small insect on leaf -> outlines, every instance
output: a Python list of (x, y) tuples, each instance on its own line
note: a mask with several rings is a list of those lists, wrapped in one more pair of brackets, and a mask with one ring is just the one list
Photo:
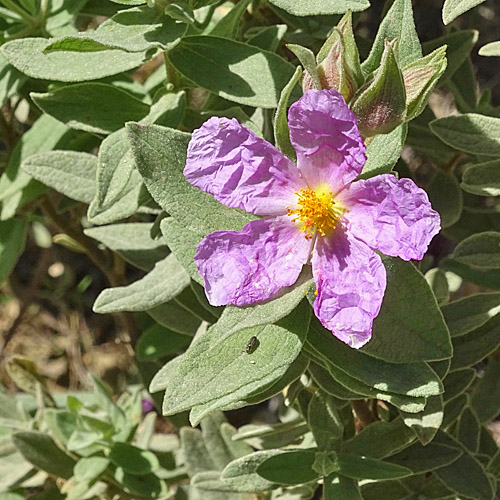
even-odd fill
[(257, 349), (260, 344), (260, 342), (256, 336), (252, 336), (249, 340), (248, 342), (245, 350), (247, 354), (251, 354)]

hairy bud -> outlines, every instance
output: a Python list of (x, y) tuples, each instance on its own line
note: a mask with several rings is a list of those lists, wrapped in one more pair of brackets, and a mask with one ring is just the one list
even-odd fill
[(404, 121), (406, 117), (406, 92), (402, 74), (397, 62), (395, 54), (395, 46), (397, 40), (390, 43), (386, 42), (380, 66), (366, 84), (362, 87), (354, 98), (351, 107), (358, 120), (359, 129), (363, 137), (370, 137), (379, 134), (388, 134)]
[(363, 81), (358, 50), (354, 38), (352, 27), (352, 15), (349, 10), (338, 24), (317, 55), (315, 68), (311, 70), (304, 65), (305, 71), (302, 85), (304, 92), (312, 88), (325, 89), (333, 88), (339, 91), (347, 102), (349, 102)]

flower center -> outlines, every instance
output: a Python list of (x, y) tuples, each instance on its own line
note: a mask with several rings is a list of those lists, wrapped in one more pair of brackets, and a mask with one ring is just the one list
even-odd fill
[(339, 219), (345, 211), (345, 208), (335, 202), (333, 198), (332, 192), (321, 187), (315, 190), (313, 190), (308, 187), (297, 192), (298, 198), (297, 205), (292, 207), (287, 207), (288, 215), (293, 217), (292, 222), (302, 222), (301, 231), (305, 233), (306, 239), (311, 239), (317, 231), (322, 237), (330, 230), (335, 228)]

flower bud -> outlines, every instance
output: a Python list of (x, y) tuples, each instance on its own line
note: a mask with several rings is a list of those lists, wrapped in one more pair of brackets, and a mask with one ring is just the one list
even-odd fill
[(397, 39), (390, 43), (386, 42), (380, 65), (373, 75), (354, 97), (351, 108), (357, 118), (359, 129), (363, 137), (369, 137), (379, 134), (385, 134), (389, 133), (406, 120), (406, 92), (402, 74), (397, 62), (395, 54), (395, 46)]
[(446, 53), (447, 46), (445, 44), (428, 55), (413, 62), (406, 66), (402, 71), (404, 83), (406, 91), (407, 120), (413, 119), (423, 111), (426, 105), (428, 98), (447, 66)]
[[(333, 88), (339, 91), (347, 102), (352, 98), (358, 87), (363, 82), (363, 78), (360, 66), (359, 55), (354, 38), (352, 27), (352, 15), (349, 10), (336, 27), (319, 52), (317, 56), (317, 63), (316, 74), (320, 84), (318, 88), (323, 89)], [(315, 79), (305, 67), (303, 83), (303, 90), (305, 91), (315, 87)]]

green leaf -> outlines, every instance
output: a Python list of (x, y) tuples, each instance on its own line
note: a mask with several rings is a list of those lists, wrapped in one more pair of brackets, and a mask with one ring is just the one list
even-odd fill
[(335, 500), (339, 499), (346, 500), (363, 500), (357, 482), (349, 478), (347, 478), (341, 475), (332, 474), (332, 475), (323, 479), (323, 488), (324, 500)]
[(112, 445), (108, 456), (112, 463), (121, 468), (128, 474), (137, 475), (141, 476), (153, 472), (159, 468), (158, 458), (151, 452), (142, 449), (126, 443), (117, 442)]
[(278, 322), (294, 310), (301, 302), (312, 286), (312, 282), (310, 274), (306, 268), (301, 274), (294, 285), (290, 287), (285, 287), (271, 300), (258, 304), (250, 305), (245, 307), (227, 306), (221, 316), (218, 322), (212, 327), (211, 331), (212, 335), (216, 335), (222, 339), (227, 337), (240, 330), (260, 326), (267, 326), (268, 324)]
[(284, 447), (292, 444), (309, 432), (309, 427), (300, 419), (295, 419), (290, 422), (264, 425), (255, 425), (251, 424), (241, 427), (233, 439), (240, 440), (244, 439), (246, 443), (258, 449), (270, 449)]
[[(241, 327), (232, 334), (224, 332), (224, 336), (216, 335), (210, 331), (190, 346), (166, 389), (163, 406), (164, 414), (174, 414), (186, 409), (218, 399), (237, 391), (240, 398), (280, 378), (299, 354), (306, 336), (309, 320), (309, 306), (303, 303), (288, 316), (276, 324), (251, 328)], [(251, 356), (244, 351), (250, 336), (258, 336), (260, 343), (259, 347)]]
[(413, 119), (423, 112), (430, 96), (438, 81), (444, 72), (447, 66), (446, 53), (447, 46), (442, 46), (426, 56), (404, 67), (402, 71), (406, 90), (407, 114), (407, 120)]
[(450, 296), (448, 279), (446, 275), (445, 271), (438, 268), (433, 268), (425, 273), (425, 278), (429, 285), (439, 305), (440, 305), (449, 301)]
[(194, 336), (200, 325), (201, 321), (199, 317), (194, 315), (175, 299), (174, 300), (164, 303), (146, 311), (155, 321), (161, 325), (178, 333), (190, 336)]
[(431, 369), (424, 363), (408, 363), (394, 364), (367, 355), (359, 351), (354, 350), (336, 338), (328, 331), (320, 326), (317, 322), (313, 320), (308, 334), (307, 345), (313, 348), (314, 352), (330, 367), (335, 367), (349, 376), (376, 390), (414, 397), (426, 397), (439, 394), (443, 391), (442, 383)]
[(117, 74), (134, 68), (142, 64), (145, 56), (141, 53), (129, 53), (119, 50), (108, 50), (96, 52), (77, 52), (65, 51), (44, 54), (44, 50), (55, 40), (41, 38), (25, 38), (14, 40), (3, 45), (1, 50), (6, 59), (17, 69), (28, 76), (33, 78), (65, 82), (76, 82), (94, 80)]
[(341, 441), (343, 436), (344, 429), (343, 424), (334, 404), (333, 398), (329, 395), (318, 390), (313, 395), (309, 403), (307, 421), (313, 434), (319, 450), (328, 452), (338, 450)]
[[(10, 156), (8, 166), (0, 178), (0, 200), (3, 204), (1, 216), (2, 220), (12, 217), (19, 206), (40, 195), (46, 188), (34, 180), (20, 168), (22, 161), (35, 154), (48, 151), (66, 146), (69, 140), (75, 132), (71, 131), (66, 126), (47, 115), (42, 115), (22, 137), (18, 142)], [(12, 213), (7, 214), (5, 205), (13, 201)]]
[(127, 473), (120, 467), (115, 470), (114, 478), (125, 490), (137, 495), (147, 498), (160, 498), (166, 494), (167, 490), (165, 483), (154, 474), (147, 474), (139, 475)]
[(281, 453), (279, 450), (264, 450), (252, 453), (229, 463), (221, 473), (221, 480), (233, 489), (233, 491), (254, 493), (274, 489), (278, 486), (273, 481), (269, 481), (265, 479), (257, 473), (258, 467), (268, 459)]
[(395, 128), (390, 134), (380, 134), (373, 137), (366, 150), (367, 160), (359, 177), (363, 180), (380, 174), (389, 173), (397, 162), (403, 149), (407, 135), (408, 127), (406, 123)]
[(308, 450), (296, 450), (292, 451), (286, 451), (270, 457), (259, 465), (256, 470), (258, 475), (273, 483), (289, 485), (301, 484), (313, 481), (319, 477), (318, 473), (314, 471), (312, 467), (315, 460), (315, 452)]
[(173, 375), (176, 371), (181, 361), (182, 354), (167, 362), (154, 376), (151, 381), (148, 389), (150, 393), (154, 393), (165, 390), (169, 382)]
[(245, 443), (241, 441), (232, 440), (237, 431), (232, 425), (226, 422), (221, 424), (220, 431), (222, 437), (232, 457), (232, 460), (248, 455), (254, 451), (252, 447)]
[(317, 69), (317, 65), (316, 58), (314, 54), (310, 49), (294, 44), (287, 44), (287, 48), (292, 51), (299, 60), (305, 71), (305, 74), (310, 76), (313, 82), (315, 87), (318, 89), (322, 88), (322, 83), (321, 83)]
[(445, 0), (443, 7), (442, 14), (442, 18), (445, 25), (449, 24), (451, 22), (456, 18), (474, 7), (484, 2), (486, 0)]
[(500, 232), (488, 231), (473, 235), (460, 242), (455, 249), (453, 253), (453, 258), (459, 262), (474, 267), (485, 269), (500, 269)]
[(236, 37), (241, 20), (246, 11), (251, 0), (242, 0), (235, 5), (231, 9), (222, 19), (217, 22), (214, 27), (204, 34), (208, 35), (233, 39)]
[(495, 156), (500, 156), (500, 118), (492, 117), (471, 113), (457, 116), (450, 116), (432, 121), (430, 127), (434, 134), (438, 136), (441, 140), (450, 146), (458, 150), (473, 154)]
[(192, 423), (195, 424), (212, 411), (217, 410), (227, 411), (241, 408), (246, 406), (255, 405), (267, 400), (283, 391), (292, 383), (299, 378), (306, 369), (308, 365), (309, 361), (307, 357), (300, 354), (293, 362), (281, 378), (265, 387), (257, 389), (256, 391), (241, 398), (235, 393), (228, 395), (223, 398), (211, 401), (203, 405), (196, 406), (191, 410), (189, 418)]
[(57, 440), (66, 445), (75, 429), (76, 431), (77, 423), (76, 416), (70, 411), (51, 408), (46, 408), (44, 411), (44, 417), (45, 423)]
[(474, 380), (476, 375), (475, 369), (467, 368), (466, 369), (460, 370), (453, 372), (449, 373), (443, 381), (445, 390), (444, 394), (444, 398), (445, 402), (446, 402), (458, 396), (466, 391), (470, 386)]
[(127, 261), (141, 269), (148, 271), (152, 269), (157, 261), (164, 259), (168, 253), (168, 248), (162, 236), (156, 239), (151, 238), (152, 223), (125, 223), (85, 229), (85, 234), (101, 243), (111, 250), (115, 251)]
[(500, 312), (500, 293), (482, 293), (470, 296), (445, 305), (441, 309), (443, 315), (452, 337), (457, 337), (473, 330), (484, 324), (491, 318)]
[(441, 228), (447, 228), (458, 222), (461, 216), (463, 207), (463, 198), (458, 181), (454, 175), (440, 171), (436, 171), (435, 175), (427, 188), (428, 195), (432, 206), (440, 215), (441, 219)]
[(223, 38), (208, 36), (186, 36), (169, 53), (169, 59), (178, 71), (196, 84), (226, 99), (250, 106), (268, 108), (275, 108), (278, 104), (280, 93), (289, 81), (293, 74), (295, 69), (292, 65), (272, 52), (264, 51), (246, 44)]
[(476, 454), (479, 449), (479, 445), (481, 430), (481, 424), (475, 412), (468, 406), (461, 414), (457, 430), (457, 438), (471, 453)]
[[(372, 356), (394, 363), (404, 363), (445, 359), (450, 358), (452, 353), (450, 340), (448, 331), (438, 307), (436, 300), (425, 279), (421, 274), (411, 263), (395, 258), (383, 257), (383, 262), (386, 268), (387, 276), (387, 286), (380, 312), (374, 322), (372, 332), (372, 339), (361, 351)], [(419, 297), (417, 304), (412, 298), (416, 293)]]
[(26, 219), (20, 219), (15, 218), (4, 221), (0, 221), (0, 283), (7, 279), (14, 268), (18, 260), (24, 249), (28, 227)]
[(32, 99), (42, 110), (72, 128), (98, 134), (108, 134), (122, 128), (127, 121), (136, 121), (146, 116), (149, 110), (148, 106), (128, 93), (114, 86), (101, 83), (82, 83), (69, 86), (61, 87), (51, 92), (43, 94), (31, 93)]
[(171, 254), (163, 260), (158, 262), (153, 269), (143, 278), (127, 286), (111, 288), (103, 290), (96, 300), (93, 308), (95, 312), (102, 314), (110, 312), (127, 311), (144, 311), (171, 300), (189, 285), (190, 279), (173, 254)]
[(110, 462), (108, 458), (97, 456), (93, 456), (86, 458), (80, 458), (74, 468), (74, 477), (79, 481), (85, 481), (92, 482), (98, 479), (104, 472), (107, 468)]
[(2, 492), (1, 494), (0, 492), (0, 500), (24, 500), (25, 496), (17, 493)]
[(31, 156), (22, 162), (21, 168), (35, 179), (63, 194), (73, 199), (87, 204), (91, 202), (95, 192), (95, 179), (97, 164), (97, 158), (93, 155), (87, 153), (71, 151), (51, 151)]
[(441, 267), (456, 274), (465, 280), (483, 286), (494, 289), (500, 289), (500, 270), (486, 270), (475, 267), (472, 267), (459, 262), (451, 258), (445, 258), (441, 263)]
[(210, 500), (252, 500), (254, 496), (239, 494), (235, 494), (233, 488), (220, 479), (221, 472), (217, 471), (200, 471), (190, 480), (190, 491), (191, 495), (195, 487), (199, 498)]
[(422, 412), (410, 414), (402, 412), (402, 416), (405, 424), (413, 430), (419, 440), (424, 446), (431, 442), (443, 421), (443, 397), (441, 395), (428, 398), (425, 408)]
[(464, 172), (460, 186), (463, 190), (469, 193), (481, 196), (500, 196), (500, 159), (469, 166)]
[(366, 384), (347, 374), (332, 364), (329, 367), (329, 371), (338, 383), (344, 386), (348, 390), (358, 394), (357, 399), (361, 398), (367, 398), (378, 399), (389, 402), (401, 410), (413, 413), (422, 412), (425, 406), (426, 399), (422, 397), (410, 397), (375, 388), (370, 385)]
[(172, 93), (168, 93), (160, 97), (155, 103), (151, 105), (149, 113), (141, 122), (145, 124), (156, 124), (176, 128), (179, 126), (184, 116), (186, 105), (186, 93), (183, 91)]
[(462, 66), (469, 56), (473, 47), (478, 39), (478, 31), (474, 30), (460, 30), (453, 31), (443, 36), (424, 43), (422, 47), (425, 55), (429, 54), (443, 45), (447, 45), (447, 66), (440, 79), (440, 86), (448, 81)]
[(336, 14), (341, 14), (351, 10), (355, 12), (367, 9), (370, 5), (369, 0), (270, 0), (271, 3), (276, 6), (295, 16), (327, 15)]
[(185, 464), (187, 472), (190, 478), (199, 472), (212, 470), (216, 470), (216, 467), (208, 453), (200, 430), (186, 427), (181, 427), (180, 434), (181, 447), (183, 451)]
[(408, 447), (415, 439), (415, 435), (413, 431), (406, 426), (401, 418), (397, 418), (390, 422), (377, 421), (367, 426), (358, 434), (347, 440), (342, 443), (342, 452), (344, 453), (365, 456), (372, 458), (384, 458)]
[(26, 78), (8, 63), (4, 56), (0, 53), (0, 104), (3, 105), (7, 99), (17, 93), (19, 89), (24, 83)]
[(145, 185), (155, 201), (167, 212), (174, 217), (186, 228), (203, 231), (205, 235), (213, 231), (221, 229), (229, 229), (240, 230), (247, 223), (254, 220), (254, 216), (237, 209), (225, 207), (208, 194), (189, 184), (182, 174), (186, 160), (186, 153), (190, 135), (173, 129), (153, 125), (147, 126), (130, 123), (127, 127), (138, 170), (142, 175)]
[(280, 97), (274, 118), (274, 134), (277, 148), (283, 152), (286, 156), (295, 161), (296, 157), (296, 153), (290, 141), (289, 130), (287, 115), (288, 104), (292, 93), (294, 89), (299, 82), (302, 75), (302, 70), (299, 65), (288, 84), (284, 88), (280, 96)]
[(186, 30), (186, 25), (175, 20), (154, 9), (144, 7), (130, 9), (117, 13), (111, 18), (100, 24), (96, 30), (92, 31), (88, 30), (73, 36), (59, 38), (49, 44), (44, 50), (45, 55), (59, 51), (80, 52), (102, 51), (109, 49), (119, 49), (131, 52), (143, 52), (150, 48), (156, 47), (167, 50), (177, 43)]
[(474, 330), (466, 334), (453, 338), (453, 346), (454, 354), (451, 365), (451, 369), (455, 370), (473, 365), (484, 359), (485, 357), (496, 349), (500, 343), (500, 314), (493, 317), (481, 326)]
[(408, 489), (401, 484), (401, 481), (393, 480), (394, 481), (372, 482), (369, 481), (363, 484), (361, 491), (363, 500), (379, 500), (382, 498), (385, 500), (404, 500), (408, 495)]
[(483, 375), (479, 380), (473, 391), (471, 401), (471, 406), (481, 423), (486, 423), (494, 419), (498, 414), (500, 407), (500, 361), (490, 358)]
[[(277, 25), (269, 26), (255, 29), (255, 31), (250, 29), (245, 32), (245, 37), (248, 36), (248, 44), (268, 51), (275, 52), (284, 36), (287, 30), (287, 26), (284, 24), (279, 24)], [(256, 32), (256, 34), (252, 33)]]
[(153, 325), (144, 332), (139, 339), (135, 347), (135, 355), (139, 361), (149, 361), (165, 357), (174, 353), (184, 351), (189, 345), (191, 341), (190, 337), (186, 335), (180, 334), (159, 325)]
[(40, 432), (29, 431), (13, 433), (12, 439), (16, 447), (26, 459), (35, 466), (52, 475), (65, 479), (69, 479), (73, 474), (73, 469), (75, 462), (72, 458), (63, 452), (55, 443), (51, 437)]
[(355, 479), (363, 479), (380, 480), (395, 479), (405, 477), (411, 475), (411, 470), (405, 467), (397, 465), (371, 458), (352, 455), (339, 454), (338, 462), (341, 474), (347, 477)]
[(463, 455), (463, 452), (458, 448), (432, 442), (424, 446), (418, 443), (416, 443), (395, 455), (391, 456), (387, 460), (392, 463), (406, 467), (416, 474), (431, 472), (441, 467), (451, 464)]
[(350, 391), (339, 383), (332, 376), (326, 368), (315, 362), (311, 362), (309, 366), (309, 372), (316, 384), (324, 391), (336, 398), (342, 400), (352, 400), (359, 399), (359, 395)]
[(201, 427), (203, 440), (206, 448), (217, 470), (221, 470), (234, 459), (221, 434), (221, 425), (228, 422), (227, 421), (222, 412), (213, 412), (201, 420)]
[(99, 151), (97, 171), (97, 182), (95, 195), (89, 206), (88, 215), (89, 221), (94, 224), (107, 224), (127, 217), (134, 214), (139, 207), (142, 184), (142, 179), (136, 167), (133, 155), (127, 140), (126, 129), (122, 128), (107, 137), (102, 143)]
[(162, 220), (160, 226), (162, 234), (170, 249), (193, 280), (201, 285), (204, 283), (203, 278), (199, 275), (197, 267), (194, 260), (198, 245), (206, 235), (204, 231), (194, 231), (184, 226), (172, 217), (170, 217)]
[(380, 63), (384, 47), (385, 40), (391, 41), (397, 38), (399, 42), (397, 47), (398, 63), (402, 68), (423, 56), (413, 18), (413, 13), (411, 0), (395, 0), (380, 25), (374, 42), (368, 58), (363, 62), (362, 66), (363, 72), (367, 75), (377, 69)]
[(446, 428), (457, 420), (465, 407), (468, 403), (468, 398), (466, 394), (461, 394), (461, 395), (447, 402), (444, 407), (444, 414), (442, 427)]
[(479, 53), (479, 55), (484, 56), (500, 56), (500, 41), (496, 41), (487, 44), (480, 48)]
[[(463, 455), (451, 464), (437, 469), (434, 473), (447, 487), (454, 491), (459, 495), (480, 500), (492, 500), (494, 497), (494, 493), (488, 477), (485, 473), (483, 468), (477, 460), (470, 454), (462, 448), (464, 451)], [(436, 443), (461, 448), (459, 444), (449, 435), (439, 432), (436, 438)]]

